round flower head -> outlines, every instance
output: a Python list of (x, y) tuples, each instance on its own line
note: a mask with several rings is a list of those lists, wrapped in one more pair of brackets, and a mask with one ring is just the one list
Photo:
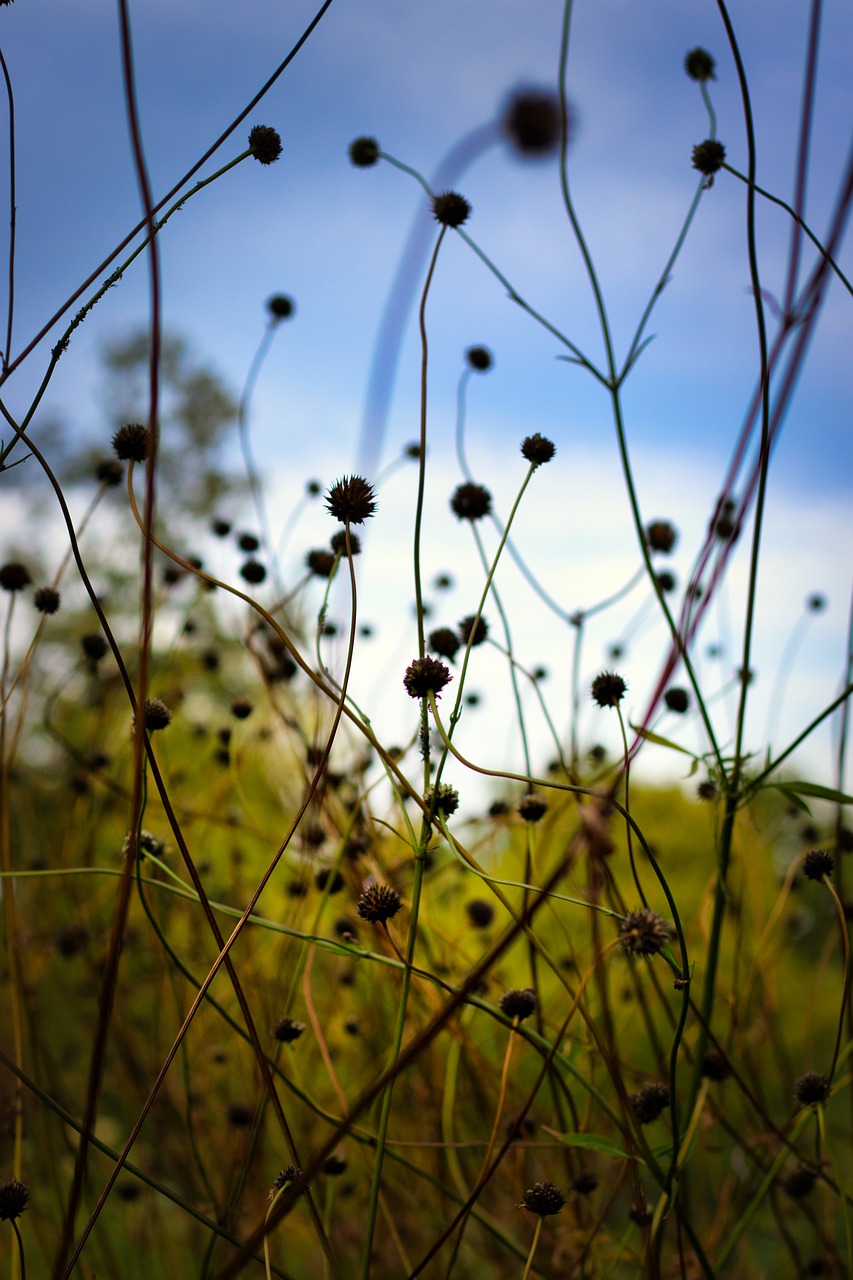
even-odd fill
[(726, 153), (724, 146), (718, 141), (711, 138), (693, 147), (692, 154), (692, 166), (706, 176), (711, 177), (720, 169), (724, 162)]
[(345, 476), (331, 487), (326, 497), (326, 507), (330, 514), (342, 523), (360, 524), (375, 513), (376, 505), (374, 489), (365, 479), (359, 476)]
[(93, 663), (97, 663), (106, 655), (108, 648), (107, 642), (100, 633), (87, 633), (82, 636), (80, 640), (81, 647), (85, 657)]
[(516, 91), (509, 99), (504, 110), (502, 122), (502, 133), (519, 156), (537, 159), (553, 154), (559, 145), (561, 134), (561, 117), (559, 100), (555, 94), (547, 90), (528, 88)]
[(782, 1186), (787, 1195), (797, 1200), (807, 1197), (813, 1190), (817, 1179), (817, 1174), (806, 1166), (801, 1165), (796, 1169), (790, 1172), (782, 1180)]
[(436, 788), (430, 788), (423, 798), (428, 807), (434, 806), (434, 812), (446, 817), (451, 815), (458, 809), (459, 801), (459, 794), (451, 785), (442, 783)]
[(689, 704), (689, 695), (686, 689), (678, 687), (674, 687), (667, 690), (664, 694), (664, 700), (665, 704), (669, 710), (678, 714), (683, 714), (687, 711)]
[(165, 729), (170, 724), (172, 717), (172, 712), (160, 698), (152, 698), (145, 701), (144, 716), (145, 728), (150, 732)]
[(685, 57), (684, 68), (687, 75), (693, 80), (701, 83), (711, 79), (716, 79), (715, 70), (715, 59), (700, 46), (689, 51)]
[(248, 584), (253, 585), (259, 584), (265, 580), (267, 573), (265, 566), (256, 559), (252, 558), (243, 563), (239, 571), (241, 576)]
[(731, 1067), (722, 1052), (716, 1049), (710, 1049), (704, 1053), (701, 1064), (701, 1076), (715, 1082), (720, 1083), (731, 1077)]
[(803, 859), (802, 866), (803, 874), (809, 879), (819, 881), (825, 876), (830, 876), (835, 866), (835, 859), (829, 851), (815, 849), (806, 853)]
[(474, 615), (468, 615), (459, 622), (459, 633), (463, 644), (470, 644), (472, 648), (483, 643), (488, 635), (488, 626), (482, 615), (479, 619)]
[(455, 192), (448, 191), (434, 196), (432, 200), (432, 208), (435, 219), (443, 226), (455, 229), (465, 223), (471, 212), (471, 207), (468, 201), (462, 196)]
[(619, 923), (620, 941), (623, 948), (632, 953), (642, 955), (652, 955), (660, 953), (671, 935), (670, 926), (657, 914), (647, 909), (630, 913)]
[(627, 685), (624, 679), (616, 673), (610, 672), (604, 672), (593, 680), (591, 691), (592, 699), (601, 707), (616, 707), (627, 691)]
[(536, 1009), (537, 1000), (535, 992), (529, 988), (508, 990), (499, 1000), (499, 1005), (503, 1013), (512, 1020), (516, 1018), (520, 1021), (530, 1016)]
[(473, 522), (490, 514), (491, 510), (491, 494), (484, 486), (471, 482), (466, 482), (459, 485), (453, 493), (450, 503), (452, 510), (459, 520), (467, 519)]
[(661, 592), (667, 594), (673, 591), (677, 584), (675, 576), (669, 571), (665, 570), (655, 575), (656, 580)]
[(121, 483), (124, 472), (118, 460), (111, 458), (101, 459), (95, 469), (95, 479), (106, 487), (114, 487)]
[(295, 304), (292, 298), (287, 295), (281, 294), (275, 294), (268, 299), (266, 305), (269, 314), (274, 324), (285, 319), (291, 318), (295, 312)]
[[(339, 530), (334, 534), (330, 540), (330, 545), (332, 550), (336, 555), (339, 554), (345, 558), (347, 554), (347, 538), (345, 530)], [(350, 553), (354, 556), (359, 555), (362, 549), (360, 540), (355, 533), (350, 532), (349, 539), (349, 545)]]
[(274, 1023), (271, 1029), (272, 1037), (277, 1041), (283, 1043), (291, 1043), (296, 1041), (303, 1033), (305, 1029), (305, 1024), (295, 1020), (287, 1015)]
[(32, 582), (31, 576), (26, 566), (18, 562), (10, 562), (0, 567), (0, 587), (11, 594), (23, 590)]
[(271, 127), (262, 125), (255, 125), (248, 136), (249, 147), (255, 159), (263, 165), (270, 165), (278, 159), (282, 151), (282, 145), (279, 133)]
[(424, 698), (431, 692), (438, 698), (440, 692), (452, 679), (451, 673), (445, 664), (427, 655), (423, 658), (417, 658), (407, 668), (404, 679), (404, 687), (411, 698)]
[[(300, 1184), (304, 1177), (302, 1169), (290, 1163), (286, 1168), (280, 1170), (273, 1182), (273, 1187), (271, 1193), (271, 1198), (285, 1187)], [(305, 1184), (298, 1187), (298, 1198), (304, 1196), (310, 1189), (310, 1185)]]
[(636, 1117), (640, 1124), (644, 1125), (655, 1121), (669, 1105), (670, 1101), (669, 1087), (664, 1082), (653, 1082), (646, 1085), (637, 1093), (630, 1096), (630, 1101)]
[(30, 1189), (15, 1178), (0, 1184), (0, 1221), (12, 1221), (20, 1217), (27, 1207), (30, 1196)]
[(334, 553), (325, 549), (317, 549), (309, 552), (306, 557), (306, 565), (313, 575), (322, 578), (330, 578), (336, 558)]
[(114, 435), (112, 441), (112, 447), (117, 458), (122, 461), (144, 462), (148, 454), (149, 444), (149, 434), (147, 428), (141, 424), (136, 423), (123, 426)]
[(645, 533), (646, 543), (650, 551), (668, 555), (675, 547), (678, 537), (677, 529), (667, 520), (655, 520), (646, 527)]
[(33, 596), (33, 604), (38, 611), (49, 615), (55, 614), (58, 610), (60, 605), (60, 594), (54, 587), (46, 586), (36, 590)]
[(522, 441), (521, 450), (523, 457), (536, 467), (552, 460), (555, 453), (555, 447), (552, 441), (538, 433), (527, 437)]
[(801, 1076), (796, 1082), (794, 1092), (796, 1100), (805, 1106), (815, 1106), (826, 1101), (831, 1091), (831, 1085), (827, 1074), (810, 1071)]
[(556, 1215), (566, 1203), (565, 1198), (561, 1191), (550, 1181), (536, 1183), (524, 1193), (523, 1200), (520, 1206), (541, 1217)]
[(525, 822), (536, 823), (544, 816), (548, 808), (547, 804), (537, 795), (531, 792), (527, 794), (519, 801), (518, 808), (519, 815)]
[(485, 930), (492, 922), (494, 917), (494, 909), (491, 903), (482, 899), (472, 899), (466, 905), (466, 912), (473, 927)]
[(402, 907), (402, 903), (399, 893), (389, 886), (372, 884), (368, 886), (359, 899), (357, 906), (357, 914), (365, 920), (375, 923), (384, 923), (396, 915)]
[(486, 372), (493, 366), (493, 358), (491, 353), (486, 347), (477, 345), (467, 349), (465, 355), (468, 366), (473, 370), (479, 372)]
[(428, 646), (434, 653), (452, 660), (459, 648), (461, 641), (454, 630), (444, 627), (432, 631), (428, 638)]
[(348, 152), (351, 163), (356, 167), (370, 167), (377, 163), (380, 156), (380, 146), (375, 138), (365, 136), (355, 139), (350, 145)]

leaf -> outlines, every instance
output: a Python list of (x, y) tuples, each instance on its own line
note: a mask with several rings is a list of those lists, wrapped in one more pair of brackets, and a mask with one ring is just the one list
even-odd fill
[(664, 737), (649, 730), (629, 723), (629, 727), (640, 737), (657, 745), (685, 754), (698, 763), (699, 759), (694, 753)]
[(562, 1134), (545, 1126), (541, 1126), (547, 1132), (566, 1145), (607, 1155), (622, 1159), (633, 1158), (614, 1142), (605, 1136), (586, 1133), (570, 1133)]
[(785, 781), (787, 782), (773, 784), (780, 790), (787, 794), (792, 793), (798, 796), (805, 796), (837, 804), (853, 804), (853, 796), (844, 793), (835, 789), (805, 781)]

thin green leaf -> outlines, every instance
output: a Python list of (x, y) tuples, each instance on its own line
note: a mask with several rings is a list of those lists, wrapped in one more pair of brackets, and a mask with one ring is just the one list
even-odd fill
[(633, 1158), (616, 1143), (604, 1136), (600, 1135), (584, 1133), (568, 1133), (562, 1134), (545, 1126), (541, 1126), (551, 1135), (566, 1145), (607, 1155), (622, 1159)]
[(699, 758), (694, 753), (670, 740), (647, 729), (630, 724), (629, 728), (640, 737), (657, 745), (685, 754), (698, 763)]

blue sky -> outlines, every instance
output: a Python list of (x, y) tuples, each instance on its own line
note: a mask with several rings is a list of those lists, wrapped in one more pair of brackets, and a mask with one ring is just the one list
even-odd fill
[[(268, 169), (249, 160), (186, 206), (161, 236), (165, 321), (238, 390), (263, 330), (263, 301), (276, 290), (294, 295), (298, 316), (279, 333), (255, 393), (252, 433), (275, 511), (287, 512), (309, 475), (327, 483), (355, 465), (373, 340), (400, 250), (423, 197), (416, 183), (388, 165), (356, 171), (345, 156), (352, 137), (373, 133), (386, 151), (429, 175), (462, 135), (493, 117), (514, 86), (555, 84), (561, 11), (555, 0), (434, 0), (423, 6), (390, 0), (337, 0), (299, 56), (201, 175), (242, 151), (250, 125), (268, 123), (283, 135), (283, 158)], [(456, 387), (466, 346), (483, 342), (495, 352), (495, 368), (469, 385), (468, 446), (472, 465), (505, 514), (522, 475), (517, 443), (533, 430), (555, 439), (558, 457), (539, 473), (519, 520), (518, 543), (567, 610), (589, 606), (627, 579), (638, 562), (607, 398), (585, 372), (558, 360), (559, 344), (520, 311), (457, 236), (444, 244), (430, 300), (430, 409), (425, 577), (450, 568), (458, 581), (452, 597), (436, 600), (436, 626), (472, 611), (482, 578), (472, 543), (447, 512), (447, 498), (460, 477), (453, 450)], [(686, 50), (701, 44), (718, 60), (711, 92), (729, 162), (744, 171), (746, 146), (735, 71), (715, 3), (587, 0), (574, 5), (568, 84), (575, 122), (569, 156), (571, 187), (609, 307), (618, 349), (624, 351), (697, 187), (690, 148), (709, 134), (702, 97), (681, 69)], [(100, 0), (20, 0), (0, 13), (0, 37), (15, 91), (18, 157), (18, 286), (13, 355), (140, 216), (122, 99), (115, 7)], [(686, 246), (648, 328), (656, 336), (624, 388), (627, 424), (643, 518), (670, 517), (682, 533), (673, 564), (683, 583), (701, 539), (755, 381), (757, 344), (744, 238), (745, 188), (724, 173), (704, 196)], [(850, 296), (833, 284), (772, 467), (761, 591), (753, 745), (761, 746), (778, 659), (811, 591), (825, 592), (830, 607), (813, 621), (785, 701), (780, 743), (834, 694), (843, 660), (853, 534), (850, 426)], [(141, 118), (153, 189), (164, 193), (253, 96), (313, 16), (312, 3), (250, 0), (240, 7), (203, 0), (151, 0), (131, 6)], [(601, 342), (591, 295), (561, 203), (556, 163), (520, 164), (502, 145), (481, 158), (458, 184), (474, 209), (467, 229), (529, 302), (599, 361)], [(790, 200), (808, 7), (792, 0), (733, 0), (730, 8), (753, 93), (761, 184)], [(362, 689), (412, 656), (410, 541), (414, 468), (389, 479), (361, 567), (365, 610), (378, 625), (376, 647), (355, 675)], [(841, 0), (825, 4), (806, 218), (822, 234), (850, 148), (853, 94), (849, 71), (853, 13)], [(147, 319), (147, 278), (142, 259), (85, 323), (60, 365), (44, 406), (82, 436), (107, 428), (98, 412), (98, 353), (104, 343)], [(537, 605), (509, 564), (498, 582), (517, 615), (519, 658), (551, 669), (548, 698), (561, 729), (566, 720), (568, 631)], [(493, 764), (514, 754), (504, 672), (496, 654), (483, 655), (472, 685), (487, 695), (469, 733)], [(386, 464), (418, 433), (420, 344), (409, 322), (382, 457)], [(736, 665), (748, 537), (743, 538), (725, 589), (733, 624), (712, 609), (700, 647), (726, 633), (725, 675)], [(781, 290), (790, 232), (784, 213), (759, 208), (760, 275), (770, 295)], [(637, 717), (665, 647), (661, 624), (651, 625), (624, 658)], [(602, 666), (640, 600), (589, 629), (586, 676)], [(9, 410), (21, 413), (42, 375), (54, 332), (5, 387)], [(402, 734), (411, 714), (394, 677), (382, 711), (387, 734)], [(293, 543), (293, 573), (305, 548), (328, 536), (327, 519), (317, 510)], [(804, 762), (814, 773), (828, 770), (830, 737), (824, 734)], [(698, 746), (693, 728), (667, 722), (662, 728)], [(838, 259), (851, 270), (847, 244)]]

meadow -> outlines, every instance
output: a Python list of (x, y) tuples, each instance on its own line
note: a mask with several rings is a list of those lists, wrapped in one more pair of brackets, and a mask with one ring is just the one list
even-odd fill
[[(853, 1121), (848, 700), (853, 687), (853, 627), (832, 675), (836, 694), (818, 700), (785, 738), (784, 699), (810, 680), (800, 653), (828, 603), (818, 588), (791, 608), (763, 683), (774, 691), (764, 738), (755, 734), (755, 649), (775, 446), (809, 362), (820, 359), (823, 302), (851, 294), (839, 254), (853, 190), (849, 160), (824, 229), (805, 217), (812, 113), (818, 83), (820, 2), (811, 0), (791, 198), (759, 184), (751, 86), (729, 9), (716, 0), (719, 49), (685, 48), (680, 69), (697, 106), (683, 220), (641, 298), (628, 342), (617, 335), (572, 183), (572, 0), (554, 20), (555, 83), (509, 93), (492, 132), (525, 162), (546, 161), (593, 308), (590, 331), (568, 331), (531, 301), (512, 261), (493, 260), (474, 231), (461, 151), (447, 187), (425, 176), (433, 158), (389, 153), (355, 121), (339, 157), (366, 184), (388, 169), (420, 193), (419, 219), (376, 346), (360, 471), (333, 453), (287, 505), (270, 488), (271, 463), (253, 434), (255, 399), (274, 345), (301, 314), (289, 293), (267, 294), (258, 344), (238, 391), (163, 321), (161, 245), (241, 167), (282, 165), (282, 137), (264, 115), (265, 86), (165, 197), (153, 189), (136, 95), (130, 3), (117, 0), (123, 102), (143, 217), (28, 341), (16, 339), (14, 80), (6, 65), (8, 265), (2, 365), (0, 480), (14, 514), (0, 534), (0, 876), (3, 910), (0, 979), (0, 1264), (12, 1280), (155, 1276), (493, 1280), (507, 1276), (594, 1280), (853, 1276)], [(632, 457), (630, 386), (652, 343), (654, 316), (698, 220), (725, 182), (741, 190), (743, 271), (753, 312), (753, 388), (732, 429), (733, 453), (684, 576), (671, 567), (682, 533), (667, 513), (648, 508)], [(633, 534), (632, 566), (600, 575), (596, 599), (570, 600), (552, 557), (529, 557), (538, 528), (559, 529), (563, 496), (546, 487), (563, 445), (524, 421), (511, 448), (490, 442), (475, 401), (496, 357), (475, 335), (456, 358), (454, 431), (434, 444), (432, 394), (448, 340), (429, 305), (451, 245), (476, 259), (483, 285), (556, 344), (568, 376), (585, 379), (604, 405), (617, 445), (618, 501)], [(77, 337), (134, 272), (147, 274), (149, 312), (104, 349), (100, 427), (74, 448), (45, 411), (57, 372), (75, 360)], [(398, 358), (394, 320), (411, 307), (419, 367), (399, 366), (418, 413), (411, 438), (391, 462), (380, 463)], [(717, 128), (714, 91), (723, 60), (739, 96), (746, 167), (740, 172)], [(379, 620), (363, 607), (362, 583), (404, 557), (408, 596)], [(790, 239), (774, 294), (761, 270), (763, 216), (771, 205)], [(563, 637), (564, 670), (544, 669), (525, 627), (535, 606)], [(277, 69), (285, 77), (332, 4), (328, 0)], [(729, 609), (726, 652), (713, 629), (721, 597)], [(499, 711), (501, 732), (477, 730), (482, 704)], [(583, 561), (587, 547), (565, 543), (561, 559)], [(730, 565), (743, 589), (726, 595)]]

